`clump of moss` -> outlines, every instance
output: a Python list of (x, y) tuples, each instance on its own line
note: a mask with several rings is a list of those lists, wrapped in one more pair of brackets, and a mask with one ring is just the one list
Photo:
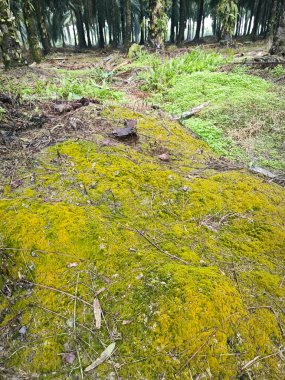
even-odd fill
[[(61, 379), (70, 373), (78, 373), (99, 356), (106, 346), (115, 340), (117, 349), (111, 359), (95, 369), (96, 377), (103, 379), (112, 378), (114, 372), (124, 379), (187, 378), (205, 375), (215, 378), (231, 379), (243, 374), (243, 366), (255, 357), (261, 358), (247, 370), (257, 378), (282, 378), (283, 371), (278, 350), (283, 341), (282, 329), (285, 319), (281, 312), (285, 290), (282, 284), (283, 268), (280, 264), (283, 254), (285, 235), (283, 223), (285, 215), (284, 188), (263, 183), (260, 179), (241, 171), (217, 172), (206, 170), (205, 161), (215, 156), (205, 144), (195, 139), (175, 123), (139, 115), (122, 108), (108, 108), (101, 115), (116, 124), (126, 118), (138, 119), (139, 145), (115, 143), (102, 145), (91, 141), (67, 141), (50, 148), (33, 169), (35, 181), (20, 189), (6, 191), (4, 199), (0, 201), (0, 239), (13, 264), (7, 270), (14, 281), (13, 296), (2, 296), (2, 308), (7, 311), (0, 326), (8, 326), (13, 317), (19, 314), (18, 327), (26, 326), (27, 332), (23, 336), (16, 330), (7, 348), (6, 365), (30, 374), (35, 373)], [(96, 331), (94, 324), (93, 301), (97, 292), (104, 316), (101, 329)], [(65, 353), (74, 354), (73, 364), (67, 364)], [(166, 162), (158, 158), (163, 150), (171, 158)], [(202, 168), (203, 178), (196, 178), (195, 173)], [(93, 372), (85, 378), (94, 378)]]

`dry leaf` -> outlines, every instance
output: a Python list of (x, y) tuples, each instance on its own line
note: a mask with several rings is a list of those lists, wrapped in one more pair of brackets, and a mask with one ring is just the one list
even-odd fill
[(72, 364), (75, 359), (75, 354), (73, 353), (64, 353), (63, 356), (63, 358), (67, 363)]
[(100, 304), (98, 299), (96, 298), (95, 297), (93, 304), (93, 308), (95, 320), (95, 325), (96, 329), (100, 329), (101, 327), (101, 313), (102, 313)]
[(115, 343), (111, 343), (102, 353), (99, 358), (98, 358), (90, 365), (86, 368), (85, 367), (85, 372), (88, 372), (94, 369), (104, 362), (106, 360), (111, 356), (115, 348)]
[(78, 263), (76, 262), (72, 262), (74, 263), (70, 263), (66, 266), (69, 268), (76, 267), (78, 266)]
[(130, 320), (123, 320), (122, 323), (123, 325), (127, 325), (132, 323), (134, 321)]

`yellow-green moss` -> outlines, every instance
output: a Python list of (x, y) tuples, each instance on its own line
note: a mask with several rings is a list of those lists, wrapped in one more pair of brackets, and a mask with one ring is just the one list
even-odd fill
[[(106, 362), (95, 371), (100, 379), (107, 379), (116, 370), (122, 379), (174, 379), (175, 374), (183, 379), (190, 379), (190, 369), (192, 376), (210, 373), (216, 379), (232, 379), (239, 375), (243, 365), (257, 356), (273, 354), (283, 342), (281, 327), (285, 321), (280, 309), (284, 306), (285, 286), (280, 286), (283, 277), (285, 197), (283, 189), (274, 184), (270, 185), (251, 175), (236, 170), (220, 174), (207, 172), (204, 178), (192, 178), (191, 173), (204, 165), (204, 161), (214, 155), (204, 144), (194, 139), (177, 124), (135, 114), (125, 109), (106, 109), (102, 115), (111, 121), (121, 121), (125, 118), (138, 118), (138, 133), (143, 137), (139, 146), (118, 145), (102, 147), (91, 141), (66, 142), (50, 148), (35, 170), (35, 182), (19, 190), (10, 190), (0, 202), (0, 239), (4, 246), (20, 250), (8, 251), (15, 265), (8, 268), (13, 279), (26, 279), (36, 284), (30, 294), (16, 287), (17, 300), (2, 322), (2, 327), (18, 312), (22, 312), (19, 326), (27, 326), (27, 333), (20, 342), (16, 333), (8, 348), (7, 365), (31, 373), (47, 374), (51, 378), (67, 378), (71, 369), (79, 373), (79, 354), (83, 368), (98, 356), (113, 338), (118, 345), (112, 363)], [(279, 355), (260, 361), (251, 369), (257, 378), (283, 378)], [(94, 329), (92, 305), (95, 293), (102, 287), (106, 288), (99, 296), (105, 320), (100, 331)], [(172, 158), (169, 163), (161, 162), (153, 150), (153, 146), (165, 148)], [(61, 354), (68, 350), (66, 343), (76, 355), (73, 367), (65, 363)], [(76, 305), (73, 296), (77, 291), (78, 296), (90, 304), (83, 304), (78, 298)], [(171, 259), (166, 252), (189, 263)], [(38, 285), (63, 290), (68, 295)], [(9, 302), (3, 296), (3, 306), (9, 308)], [(249, 308), (272, 305), (275, 314), (269, 308)]]

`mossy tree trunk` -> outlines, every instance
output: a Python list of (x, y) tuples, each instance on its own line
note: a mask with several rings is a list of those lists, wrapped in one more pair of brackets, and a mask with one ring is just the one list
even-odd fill
[(149, 42), (151, 46), (157, 50), (159, 49), (163, 49), (164, 45), (164, 39), (167, 28), (167, 17), (164, 12), (164, 0), (150, 0), (149, 3)]
[(276, 54), (285, 56), (285, 4), (282, 4), (281, 14), (280, 21), (279, 20), (278, 14), (279, 12), (277, 10), (276, 14), (275, 27), (273, 27), (273, 42), (270, 51), (271, 54)]
[(5, 68), (9, 68), (14, 66), (18, 66), (23, 64), (22, 50), (18, 39), (15, 18), (13, 14), (10, 9), (9, 0), (0, 0), (0, 46), (5, 67)]
[(29, 47), (29, 49), (30, 55), (33, 60), (34, 61), (38, 63), (41, 61), (42, 55), (37, 36), (34, 20), (33, 18), (34, 8), (30, 0), (22, 0), (22, 7), (24, 20), (27, 32), (27, 36)]

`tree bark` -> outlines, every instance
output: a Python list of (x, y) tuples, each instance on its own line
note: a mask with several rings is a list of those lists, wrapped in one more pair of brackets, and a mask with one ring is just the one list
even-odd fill
[(31, 57), (34, 61), (38, 63), (41, 61), (42, 57), (41, 49), (40, 49), (38, 40), (34, 21), (33, 16), (33, 12), (34, 10), (30, 0), (22, 0), (22, 7), (24, 19), (25, 27), (26, 25), (28, 43), (29, 45), (29, 50)]
[(40, 37), (40, 39), (43, 49), (43, 54), (46, 55), (50, 52), (51, 48), (50, 40), (48, 32), (44, 15), (44, 10), (39, 1), (35, 0), (33, 3), (35, 10), (37, 20), (37, 24)]
[(0, 17), (1, 21), (0, 26), (0, 47), (2, 52), (3, 60), (5, 68), (11, 68), (9, 67), (19, 66), (23, 64), (22, 52), (18, 38), (17, 33), (15, 18), (10, 9), (10, 5), (9, 0), (0, 0)]
[(156, 49), (163, 49), (164, 45), (164, 36), (166, 28), (166, 16), (164, 12), (164, 0), (149, 0), (149, 11), (150, 15), (149, 22), (149, 42), (151, 46)]
[(171, 21), (171, 26), (170, 41), (171, 43), (175, 43), (176, 41), (176, 37), (178, 22), (178, 1), (176, 0), (172, 0)]
[(131, 15), (132, 17), (131, 6), (131, 0), (125, 0), (125, 37), (124, 46), (127, 52), (131, 45), (132, 34)]
[(77, 32), (78, 39), (78, 43), (79, 47), (83, 49), (88, 47), (87, 46), (85, 36), (83, 20), (83, 16), (82, 14), (80, 2), (79, 3), (75, 3), (73, 9), (75, 15)]
[(270, 51), (270, 54), (276, 54), (280, 55), (285, 56), (285, 4), (283, 4), (280, 22), (278, 22), (278, 12), (276, 12), (276, 21), (274, 22), (278, 25), (276, 25), (274, 34), (273, 41)]
[(202, 22), (204, 10), (204, 0), (199, 0), (198, 11), (197, 22), (197, 26), (195, 36), (195, 40), (199, 40), (200, 39), (200, 35)]
[(178, 44), (182, 44), (184, 40), (184, 36), (186, 24), (186, 1), (184, 0), (180, 0), (179, 19), (179, 29), (178, 36), (177, 40)]
[(258, 29), (260, 21), (261, 12), (262, 8), (262, 0), (257, 0), (257, 4), (255, 13), (254, 22), (252, 33), (252, 37), (253, 41), (255, 41), (257, 37), (258, 33)]

